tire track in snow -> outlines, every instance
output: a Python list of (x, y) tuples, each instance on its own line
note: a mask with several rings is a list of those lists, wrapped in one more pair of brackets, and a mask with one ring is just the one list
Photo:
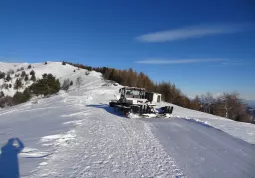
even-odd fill
[[(87, 107), (79, 103), (87, 103), (86, 98), (74, 94), (81, 94), (73, 92), (61, 99), (71, 104), (75, 107), (79, 106), (81, 111), (68, 116), (71, 117), (79, 118), (79, 124), (75, 126), (76, 137), (69, 142), (63, 147), (59, 147), (55, 153), (49, 157), (47, 164), (43, 164), (37, 172), (32, 177), (112, 177), (177, 177), (175, 176), (185, 177), (181, 170), (176, 165), (175, 161), (167, 155), (163, 148), (151, 132), (149, 126), (140, 120), (130, 119), (126, 119), (112, 114), (108, 112), (103, 108)], [(102, 102), (102, 97), (105, 93), (110, 94), (109, 90), (103, 88), (99, 90), (87, 90), (82, 94), (94, 98), (89, 102), (94, 102), (94, 104), (99, 104), (96, 102)], [(115, 90), (112, 90), (112, 95), (114, 94)]]
[[(183, 176), (183, 173), (175, 166), (175, 162), (166, 154), (161, 146), (150, 132), (149, 126), (138, 120), (126, 120), (118, 116), (114, 116), (102, 109), (92, 108), (90, 112), (94, 113), (87, 118), (83, 120), (83, 124), (76, 130), (77, 136), (76, 140), (72, 146), (64, 148), (52, 162), (48, 162), (45, 169), (49, 169), (52, 171), (46, 176), (51, 177), (128, 177), (157, 177), (155, 176), (170, 177)], [(65, 166), (70, 167), (68, 173), (61, 174), (61, 169), (64, 169)], [(59, 167), (56, 163), (60, 164)], [(55, 173), (59, 173), (56, 176)]]

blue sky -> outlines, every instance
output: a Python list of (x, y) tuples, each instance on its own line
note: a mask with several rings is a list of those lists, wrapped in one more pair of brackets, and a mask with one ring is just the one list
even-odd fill
[(46, 0), (42, 1), (26, 0), (1, 0), (0, 5), (0, 61), (18, 62), (69, 61), (95, 66), (108, 66), (122, 69), (131, 67), (140, 72), (141, 71), (147, 74), (155, 81), (170, 81), (176, 84), (188, 96), (209, 92), (216, 94), (226, 92), (238, 91), (244, 99), (255, 99), (255, 69), (255, 3), (251, 0), (216, 0), (211, 2), (202, 0), (184, 1), (177, 0), (167, 1), (149, 1), (145, 0), (135, 1), (117, 1), (110, 0), (106, 1), (64, 0)]

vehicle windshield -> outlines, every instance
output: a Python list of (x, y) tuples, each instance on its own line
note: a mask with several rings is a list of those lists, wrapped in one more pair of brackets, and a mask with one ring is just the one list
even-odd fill
[(127, 98), (143, 98), (144, 92), (145, 91), (133, 89), (126, 89), (126, 93), (125, 93)]
[(140, 95), (141, 92), (138, 90), (127, 89), (126, 91), (126, 95)]

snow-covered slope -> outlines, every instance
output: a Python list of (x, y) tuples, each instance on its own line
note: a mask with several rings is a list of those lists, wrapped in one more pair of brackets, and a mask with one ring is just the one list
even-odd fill
[[(47, 62), (47, 64), (41, 63), (35, 63), (31, 64), (32, 68), (28, 69), (28, 63), (1, 63), (0, 61), (0, 71), (7, 73), (9, 70), (13, 70), (14, 72), (15, 73), (11, 75), (12, 80), (8, 82), (5, 82), (4, 79), (0, 79), (0, 86), (4, 83), (8, 84), (12, 84), (12, 87), (7, 89), (2, 88), (1, 90), (3, 91), (5, 95), (12, 96), (16, 93), (17, 90), (14, 89), (14, 85), (18, 77), (15, 77), (16, 74), (20, 74), (24, 71), (29, 75), (32, 70), (34, 70), (36, 78), (38, 79), (42, 78), (42, 75), (46, 73), (50, 73), (54, 75), (56, 78), (60, 79), (61, 84), (65, 79), (69, 79), (73, 81), (74, 83), (78, 76), (80, 76), (85, 79), (85, 72), (87, 72), (87, 70), (81, 69), (77, 69), (77, 67), (72, 66), (68, 64), (64, 65), (63, 66), (61, 62)], [(34, 82), (30, 80), (26, 82), (22, 79), (23, 86), (24, 87), (18, 90), (19, 91), (23, 91), (25, 88), (33, 83)], [(97, 78), (102, 76), (100, 75), (102, 74), (93, 71), (88, 75), (93, 76)], [(19, 68), (20, 70), (20, 68), (24, 68), (24, 70), (16, 72)]]
[(17, 71), (17, 69), (21, 69), (19, 68), (24, 67), (25, 70), (27, 68), (29, 64), (27, 63), (10, 63), (0, 62), (0, 71), (5, 72), (6, 72), (11, 69), (15, 71)]
[[(20, 159), (20, 167), (21, 177), (152, 177), (156, 176), (169, 177), (175, 177), (183, 174), (176, 164), (173, 158), (167, 154), (156, 138), (152, 134), (148, 125), (138, 120), (130, 120), (117, 115), (112, 114), (114, 111), (107, 107), (108, 101), (113, 98), (119, 88), (115, 86), (104, 86), (105, 82), (98, 73), (93, 72), (87, 76), (82, 72), (79, 74), (84, 76), (82, 85), (79, 89), (72, 86), (68, 93), (62, 91), (57, 95), (51, 97), (29, 102), (10, 108), (4, 109), (0, 111), (0, 147), (4, 148), (7, 143), (8, 139), (17, 137), (24, 143), (25, 147), (19, 155)], [(0, 167), (8, 166), (11, 160), (0, 159)], [(5, 174), (10, 175), (16, 171), (6, 169), (2, 169)]]
[[(7, 64), (0, 63), (1, 68), (0, 71), (8, 71), (8, 67), (15, 65), (18, 69), (23, 66), (28, 74), (33, 68), (38, 78), (44, 73), (51, 73), (62, 81), (67, 78), (75, 82), (77, 77), (82, 77), (82, 83), (80, 89), (73, 85), (68, 92), (61, 91), (57, 94), (49, 98), (45, 98), (41, 99), (35, 98), (28, 102), (20, 105), (0, 110), (0, 147), (2, 148), (7, 144), (8, 139), (17, 137), (24, 143), (25, 147), (19, 155), (20, 159), (20, 167), (21, 177), (158, 177), (168, 177), (185, 176), (185, 172), (178, 166), (174, 157), (166, 152), (164, 148), (153, 134), (149, 124), (138, 119), (128, 119), (115, 113), (113, 109), (107, 106), (109, 100), (114, 99), (117, 94), (120, 86), (105, 85), (100, 73), (92, 72), (88, 75), (85, 75), (86, 70), (76, 68), (67, 64), (67, 66), (57, 62), (48, 62), (47, 66), (42, 63), (32, 64), (32, 69), (27, 69), (27, 64)], [(226, 119), (176, 106), (174, 106), (173, 117), (179, 117), (188, 119), (203, 124), (209, 124), (228, 133), (251, 143), (255, 144), (255, 125), (235, 122)], [(10, 176), (13, 170), (1, 169), (5, 166), (12, 165), (11, 159), (5, 159), (3, 155), (0, 159), (0, 176), (2, 171)], [(167, 103), (161, 103), (161, 105), (167, 105)]]

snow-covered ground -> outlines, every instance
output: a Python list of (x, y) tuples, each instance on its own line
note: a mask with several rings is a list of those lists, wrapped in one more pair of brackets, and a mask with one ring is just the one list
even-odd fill
[[(58, 94), (49, 98), (37, 99), (36, 98), (26, 103), (13, 107), (2, 109), (0, 112), (0, 145), (3, 149), (9, 138), (19, 138), (25, 146), (19, 155), (20, 159), (20, 171), (21, 177), (105, 177), (145, 177), (154, 176), (173, 177), (184, 175), (178, 167), (173, 159), (164, 150), (157, 140), (152, 134), (148, 125), (138, 120), (132, 120), (111, 114), (114, 112), (105, 106), (109, 100), (113, 98), (119, 88), (115, 86), (103, 86), (105, 82), (98, 73), (92, 72), (87, 76), (84, 70), (73, 72), (73, 68), (65, 72), (61, 71), (64, 66), (59, 63), (52, 63), (54, 64), (42, 65), (34, 68), (36, 74), (49, 72), (59, 77), (57, 72), (62, 75), (61, 78), (69, 78), (74, 81), (77, 76), (82, 76), (83, 83), (80, 88), (75, 86), (71, 87), (68, 93), (62, 91)], [(0, 162), (0, 171), (3, 166), (7, 160), (3, 158)], [(56, 73), (46, 71), (52, 65)], [(10, 175), (13, 170), (8, 171), (4, 168), (3, 172)]]
[(217, 116), (197, 111), (191, 110), (177, 106), (174, 106), (173, 114), (172, 117), (182, 118), (202, 124), (209, 125), (215, 128), (223, 131), (231, 135), (241, 139), (252, 144), (255, 144), (255, 125), (253, 124), (248, 123), (238, 122), (232, 120)]
[(210, 178), (219, 177), (229, 177), (233, 178), (240, 177), (254, 177), (255, 173), (255, 163), (254, 159), (255, 155), (255, 145), (250, 144), (240, 139), (234, 137), (226, 133), (209, 126), (198, 124), (182, 118), (172, 118), (171, 120), (163, 119), (142, 119), (150, 124), (151, 130), (155, 134), (166, 151), (173, 156), (177, 163), (182, 169), (187, 177), (191, 178), (206, 177)]
[[(35, 98), (28, 102), (20, 105), (0, 110), (0, 148), (7, 144), (8, 139), (17, 137), (22, 141), (25, 147), (19, 155), (20, 160), (19, 165), (21, 177), (154, 177), (158, 176), (165, 177), (182, 177), (186, 176), (181, 167), (177, 165), (174, 155), (166, 151), (156, 136), (152, 133), (150, 124), (139, 119), (129, 119), (116, 114), (112, 109), (107, 106), (109, 100), (114, 99), (118, 92), (120, 86), (106, 85), (100, 74), (93, 71), (89, 75), (85, 75), (86, 70), (76, 68), (72, 66), (54, 62), (48, 62), (47, 66), (42, 63), (32, 64), (33, 69), (39, 79), (43, 73), (51, 73), (62, 81), (67, 78), (74, 81), (74, 86), (71, 87), (68, 92), (61, 91), (56, 95), (49, 98)], [(255, 125), (234, 122), (226, 119), (211, 115), (174, 106), (173, 117), (178, 117), (190, 119), (201, 124), (209, 124), (234, 136), (254, 144), (255, 142)], [(23, 66), (27, 70), (27, 64), (10, 64), (0, 63), (0, 71), (6, 70), (10, 66)], [(3, 171), (2, 165), (6, 165), (4, 161), (3, 152), (0, 158), (0, 176)], [(75, 85), (75, 81), (78, 76), (82, 77), (82, 84), (79, 88)], [(3, 172), (11, 174), (6, 168)], [(12, 169), (17, 169), (14, 165)]]

